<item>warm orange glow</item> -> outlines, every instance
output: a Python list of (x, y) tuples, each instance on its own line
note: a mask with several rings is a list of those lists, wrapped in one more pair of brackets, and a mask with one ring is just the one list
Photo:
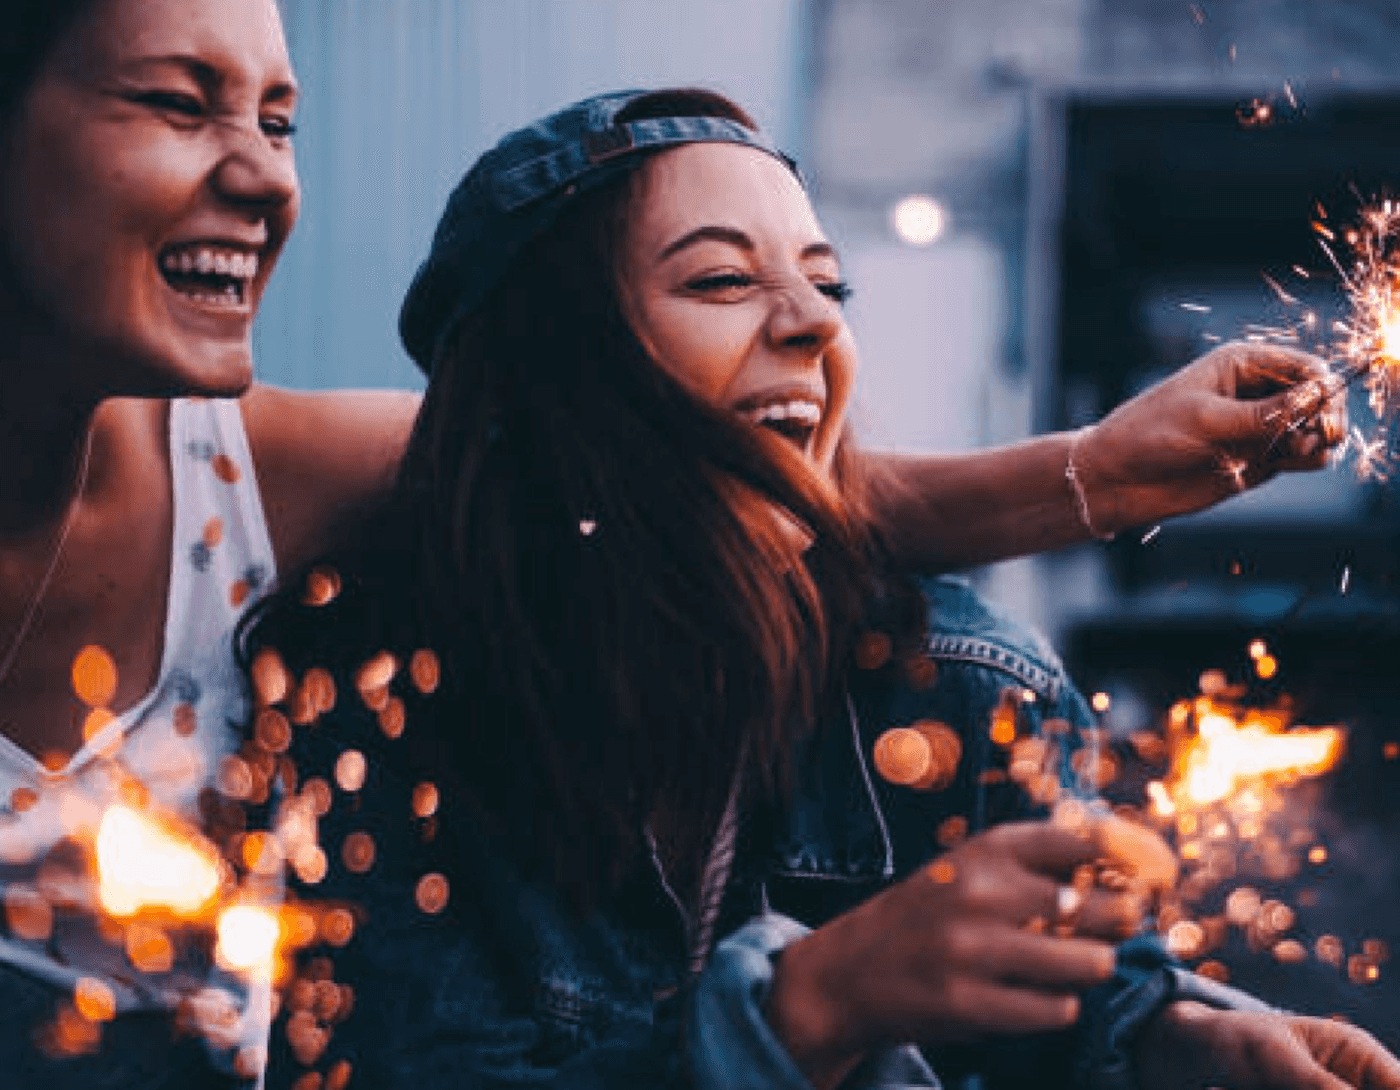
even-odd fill
[(1258, 675), (1261, 679), (1268, 680), (1276, 675), (1278, 668), (1278, 664), (1276, 658), (1268, 653), (1256, 659), (1256, 670)]
[(1176, 813), (1176, 808), (1165, 786), (1159, 781), (1152, 781), (1147, 786), (1147, 791), (1152, 803), (1154, 811), (1161, 817), (1170, 817)]
[(234, 971), (270, 973), (276, 953), (281, 930), (277, 914), (261, 906), (242, 904), (228, 907), (220, 913), (217, 925), (216, 959), (221, 966)]
[(74, 692), (79, 700), (91, 707), (105, 706), (110, 703), (117, 690), (117, 667), (110, 653), (100, 646), (90, 645), (83, 648), (74, 659), (71, 670), (71, 678)]
[(1317, 776), (1334, 766), (1342, 752), (1343, 731), (1337, 727), (1284, 729), (1262, 717), (1251, 717), (1240, 723), (1223, 711), (1214, 708), (1197, 718), (1197, 735), (1188, 745), (1176, 765), (1176, 799), (1198, 807), (1223, 800), (1257, 779)]
[(1380, 318), (1378, 329), (1379, 341), (1378, 354), (1380, 363), (1391, 368), (1400, 367), (1400, 311), (1388, 306)]
[(185, 918), (195, 917), (210, 905), (219, 889), (220, 873), (215, 852), (207, 845), (169, 830), (128, 807), (115, 804), (104, 813), (95, 841), (101, 906), (113, 916), (130, 917), (145, 908), (163, 909)]

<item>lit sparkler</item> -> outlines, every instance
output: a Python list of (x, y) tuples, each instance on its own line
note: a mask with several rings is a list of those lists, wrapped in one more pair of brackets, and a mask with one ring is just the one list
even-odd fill
[[(1322, 334), (1316, 313), (1308, 309), (1291, 325), (1252, 327), (1252, 338), (1290, 344), (1311, 343), (1333, 363), (1328, 375), (1293, 389), (1283, 419), (1282, 435), (1315, 421), (1329, 401), (1357, 383), (1367, 390), (1370, 411), (1383, 426), (1400, 413), (1400, 203), (1386, 198), (1363, 207), (1356, 224), (1339, 232), (1328, 224), (1325, 211), (1320, 206), (1312, 225), (1319, 246), (1338, 277), (1347, 302), (1348, 316), (1331, 323), (1331, 341), (1317, 343)], [(1391, 451), (1385, 434), (1370, 438), (1354, 426), (1344, 444), (1362, 478), (1384, 479), (1390, 471)], [(1301, 307), (1301, 303), (1267, 275), (1265, 280), (1285, 307)], [(1294, 270), (1306, 280), (1305, 270)]]

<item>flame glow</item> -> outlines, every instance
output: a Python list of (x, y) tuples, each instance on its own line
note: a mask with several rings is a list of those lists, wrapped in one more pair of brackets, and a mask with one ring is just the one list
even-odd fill
[(95, 840), (99, 881), (99, 899), (104, 910), (115, 917), (130, 917), (147, 908), (167, 910), (182, 918), (194, 918), (210, 906), (219, 891), (220, 871), (214, 852), (195, 840), (179, 837), (125, 805), (114, 805), (105, 811)]
[(216, 959), (220, 965), (232, 970), (270, 974), (277, 953), (281, 932), (278, 914), (258, 905), (240, 904), (228, 907), (220, 913), (217, 925)]
[(1262, 718), (1248, 718), (1242, 723), (1207, 701), (1207, 709), (1197, 717), (1197, 736), (1178, 759), (1176, 800), (1199, 808), (1245, 791), (1253, 781), (1269, 778), (1283, 779), (1319, 775), (1332, 767), (1341, 756), (1343, 732), (1335, 727), (1282, 729), (1280, 724)]

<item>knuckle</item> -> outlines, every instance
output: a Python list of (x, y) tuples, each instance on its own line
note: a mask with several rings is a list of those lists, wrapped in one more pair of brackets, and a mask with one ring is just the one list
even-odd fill
[(968, 866), (963, 869), (961, 876), (961, 900), (970, 910), (983, 910), (991, 906), (995, 901), (1001, 884), (993, 866), (984, 861), (980, 861), (975, 865)]
[(984, 945), (978, 930), (963, 922), (957, 922), (948, 926), (943, 933), (942, 944), (945, 957), (953, 964), (977, 964), (984, 960)]

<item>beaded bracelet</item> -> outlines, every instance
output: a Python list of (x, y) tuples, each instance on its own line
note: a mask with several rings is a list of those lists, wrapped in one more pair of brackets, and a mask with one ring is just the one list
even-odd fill
[(1112, 532), (1104, 533), (1096, 529), (1092, 520), (1087, 495), (1075, 463), (1075, 453), (1079, 443), (1088, 429), (1084, 428), (1076, 432), (1070, 442), (1064, 474), (1070, 486), (1077, 512), (1083, 525), (1094, 539), (1101, 541), (1112, 541), (1116, 535)]

